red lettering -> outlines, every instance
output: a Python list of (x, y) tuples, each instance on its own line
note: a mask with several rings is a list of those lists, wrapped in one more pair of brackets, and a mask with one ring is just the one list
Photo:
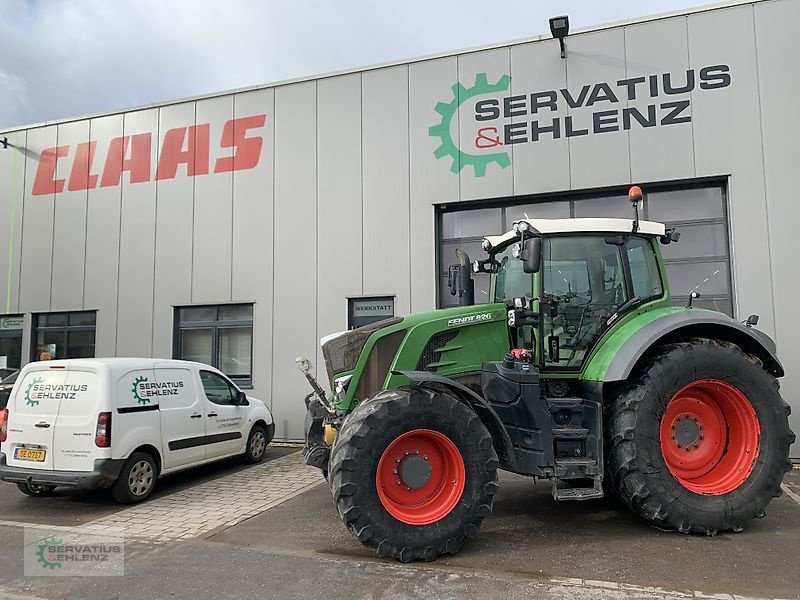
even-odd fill
[[(122, 172), (126, 171), (130, 173), (130, 183), (146, 182), (150, 180), (151, 160), (151, 133), (144, 133), (135, 135), (115, 138), (111, 141), (100, 186), (107, 187), (119, 185), (121, 178)], [(129, 143), (131, 147), (130, 158), (125, 159)]]
[[(171, 179), (175, 178), (178, 166), (182, 164), (187, 164), (187, 175), (191, 176), (207, 174), (209, 170), (210, 145), (209, 141), (210, 133), (210, 124), (203, 124), (186, 128), (177, 128), (167, 131), (160, 154), (156, 174), (156, 180)], [(188, 138), (187, 149), (183, 151), (184, 141), (188, 131)]]
[(246, 117), (230, 120), (225, 123), (220, 144), (222, 148), (235, 148), (234, 156), (219, 158), (216, 162), (214, 172), (218, 173), (255, 168), (258, 164), (263, 143), (263, 137), (257, 136), (250, 138), (246, 137), (247, 130), (252, 128), (263, 127), (266, 120), (266, 115), (255, 115), (257, 116)]
[(95, 188), (97, 184), (98, 176), (90, 173), (96, 145), (96, 141), (92, 141), (78, 144), (68, 186), (69, 191), (85, 190)]
[(40, 155), (37, 170), (32, 189), (32, 195), (36, 196), (63, 192), (65, 181), (64, 179), (55, 180), (57, 163), (57, 159), (67, 157), (70, 146), (60, 146), (58, 147), (44, 149)]

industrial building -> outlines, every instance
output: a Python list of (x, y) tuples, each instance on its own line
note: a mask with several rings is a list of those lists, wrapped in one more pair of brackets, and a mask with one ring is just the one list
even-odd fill
[[(321, 336), (379, 318), (453, 305), (445, 277), (457, 246), (480, 258), (482, 235), (504, 232), (519, 217), (631, 216), (626, 190), (634, 182), (645, 189), (644, 217), (680, 228), (681, 242), (663, 248), (675, 303), (684, 303), (693, 289), (701, 294), (694, 305), (719, 309), (741, 320), (758, 313), (759, 327), (775, 338), (787, 373), (781, 391), (794, 408), (793, 429), (800, 432), (800, 314), (797, 310), (799, 237), (792, 229), (800, 216), (795, 192), (800, 118), (797, 111), (800, 1), (763, 0), (732, 3), (568, 33), (562, 59), (558, 41), (550, 36), (77, 119), (51, 122), (0, 132), (8, 147), (0, 150), (0, 365), (17, 366), (32, 360), (78, 356), (183, 357), (213, 364), (273, 408), (279, 439), (301, 439), (307, 383), (295, 368), (295, 356), (317, 357), (317, 372), (324, 378), (318, 341)], [(476, 300), (486, 296), (485, 274), (476, 280)]]

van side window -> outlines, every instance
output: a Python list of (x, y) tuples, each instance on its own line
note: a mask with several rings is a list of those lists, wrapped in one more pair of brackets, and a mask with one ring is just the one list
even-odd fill
[(215, 373), (207, 371), (200, 371), (200, 376), (206, 397), (213, 403), (223, 405), (235, 405), (236, 391), (230, 383), (226, 379)]

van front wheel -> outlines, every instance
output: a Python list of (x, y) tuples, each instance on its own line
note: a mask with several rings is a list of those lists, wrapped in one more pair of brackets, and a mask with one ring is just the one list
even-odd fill
[(268, 435), (264, 427), (260, 425), (255, 425), (251, 430), (248, 437), (246, 449), (243, 457), (246, 463), (255, 464), (261, 462), (266, 454), (266, 448), (269, 443)]
[(112, 487), (112, 494), (115, 500), (122, 504), (131, 504), (140, 502), (148, 498), (153, 492), (158, 474), (158, 467), (153, 457), (145, 452), (136, 452), (129, 458)]

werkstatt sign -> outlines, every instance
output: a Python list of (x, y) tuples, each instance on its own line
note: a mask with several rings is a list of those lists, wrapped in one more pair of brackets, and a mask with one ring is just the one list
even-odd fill
[(0, 330), (18, 330), (23, 328), (23, 317), (4, 317), (0, 319)]
[(353, 300), (353, 317), (360, 317), (373, 316), (390, 317), (394, 316), (394, 306), (392, 301), (388, 300)]

